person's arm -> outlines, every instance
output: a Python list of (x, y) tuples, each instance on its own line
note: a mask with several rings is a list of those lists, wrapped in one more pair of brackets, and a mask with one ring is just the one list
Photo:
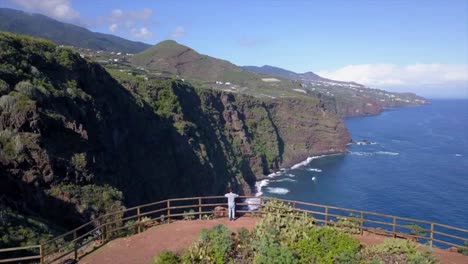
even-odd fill
[(238, 197), (240, 196), (237, 194), (235, 194), (236, 199)]

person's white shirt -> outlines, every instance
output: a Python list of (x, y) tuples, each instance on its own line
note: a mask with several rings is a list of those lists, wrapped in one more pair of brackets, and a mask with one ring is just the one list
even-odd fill
[(228, 199), (228, 206), (230, 207), (235, 206), (235, 198), (239, 197), (239, 195), (232, 192), (230, 192), (226, 194), (225, 193), (225, 197), (229, 198)]

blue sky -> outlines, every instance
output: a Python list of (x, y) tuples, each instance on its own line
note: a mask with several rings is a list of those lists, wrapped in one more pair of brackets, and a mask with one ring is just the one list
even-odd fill
[(397, 90), (411, 90), (431, 96), (468, 97), (468, 17), (468, 0), (424, 1), (391, 0), (387, 1), (368, 0), (348, 1), (306, 1), (302, 0), (278, 1), (239, 1), (117, 1), (25, 0), (0, 0), (1, 6), (42, 13), (63, 21), (84, 25), (94, 31), (114, 34), (126, 38), (153, 44), (165, 39), (174, 39), (202, 53), (228, 60), (239, 65), (272, 65), (300, 72), (313, 71), (331, 78), (357, 81), (376, 87)]

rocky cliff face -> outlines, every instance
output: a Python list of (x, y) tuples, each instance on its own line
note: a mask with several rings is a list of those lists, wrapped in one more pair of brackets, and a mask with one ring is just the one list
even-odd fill
[[(286, 99), (262, 100), (247, 96), (194, 88), (187, 83), (171, 80), (144, 80), (126, 75), (113, 77), (97, 64), (89, 63), (69, 50), (57, 47), (47, 41), (1, 33), (0, 38), (0, 172), (0, 220), (4, 222), (2, 232), (13, 235), (19, 222), (18, 214), (27, 215), (68, 228), (105, 212), (128, 206), (174, 196), (211, 195), (223, 193), (229, 185), (249, 195), (257, 178), (272, 171), (320, 153), (342, 152), (350, 139), (342, 121), (334, 114), (324, 109), (322, 102), (316, 99)], [(17, 241), (3, 240), (4, 245), (20, 244), (29, 238)]]

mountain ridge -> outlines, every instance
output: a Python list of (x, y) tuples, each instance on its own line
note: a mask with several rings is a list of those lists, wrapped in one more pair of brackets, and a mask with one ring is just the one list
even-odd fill
[(357, 86), (361, 87), (365, 87), (364, 85), (354, 82), (350, 82), (333, 80), (326, 78), (322, 77), (311, 71), (306, 72), (302, 73), (298, 73), (278, 67), (269, 65), (264, 65), (262, 66), (242, 66), (243, 68), (253, 72), (265, 74), (269, 75), (280, 76), (285, 78), (294, 80), (299, 81), (311, 82), (315, 81), (330, 82), (345, 84)]
[(145, 43), (128, 40), (114, 35), (94, 32), (82, 27), (68, 23), (64, 23), (44, 15), (35, 13), (30, 13), (14, 9), (6, 8), (0, 8), (0, 31), (7, 31), (20, 34), (25, 34), (48, 39), (60, 45), (69, 45), (78, 47), (91, 49), (130, 53), (138, 53), (152, 46)]

